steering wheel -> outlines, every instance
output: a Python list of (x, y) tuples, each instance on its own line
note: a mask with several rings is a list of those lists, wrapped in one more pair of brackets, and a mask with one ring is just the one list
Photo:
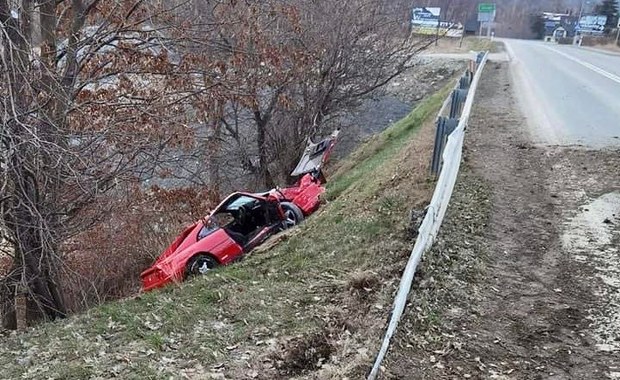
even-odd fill
[(248, 216), (248, 212), (244, 205), (241, 205), (237, 210), (237, 216), (236, 214), (237, 220), (237, 222), (241, 225), (242, 225), (246, 224)]

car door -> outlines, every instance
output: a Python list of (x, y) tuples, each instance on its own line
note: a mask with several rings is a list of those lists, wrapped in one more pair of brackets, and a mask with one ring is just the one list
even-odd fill
[(192, 251), (197, 252), (210, 253), (217, 259), (220, 264), (225, 265), (239, 258), (243, 253), (243, 249), (234, 239), (233, 240), (223, 228), (219, 228), (203, 239), (199, 240), (193, 248)]
[(319, 174), (323, 166), (328, 160), (331, 152), (335, 144), (340, 130), (335, 130), (329, 137), (317, 143), (313, 143), (309, 138), (308, 143), (298, 164), (291, 174), (291, 176), (300, 176), (309, 173), (318, 172)]
[(243, 249), (247, 252), (259, 245), (275, 232), (276, 225), (279, 225), (281, 218), (278, 212), (277, 206), (278, 206), (277, 200), (273, 199), (268, 199), (262, 196), (252, 195), (254, 201), (250, 206), (251, 219), (250, 220), (254, 227), (254, 231), (249, 238)]

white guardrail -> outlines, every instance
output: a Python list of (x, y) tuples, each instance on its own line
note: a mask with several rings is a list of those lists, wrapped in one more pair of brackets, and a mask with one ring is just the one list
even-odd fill
[(465, 132), (471, 112), (477, 87), (488, 56), (487, 51), (479, 64), (470, 86), (468, 94), (456, 129), (450, 134), (442, 155), (443, 165), (435, 189), (434, 193), (422, 223), (418, 231), (418, 236), (400, 282), (399, 288), (395, 298), (390, 320), (380, 349), (372, 369), (367, 378), (369, 380), (375, 380), (379, 374), (381, 366), (389, 347), (391, 339), (403, 314), (416, 269), (424, 253), (430, 249), (438, 233), (449, 203), (458, 174), (460, 166)]

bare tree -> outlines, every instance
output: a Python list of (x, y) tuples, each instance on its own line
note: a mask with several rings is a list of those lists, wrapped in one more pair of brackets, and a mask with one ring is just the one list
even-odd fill
[[(106, 213), (94, 203), (99, 196), (117, 188), (119, 184), (138, 182), (151, 175), (165, 150), (185, 145), (192, 137), (192, 131), (187, 127), (183, 101), (194, 91), (203, 91), (194, 86), (191, 78), (170, 51), (164, 27), (176, 18), (174, 13), (139, 0), (132, 2), (105, 2), (97, 0), (0, 1), (0, 19), (2, 30), (0, 108), (2, 112), (0, 174), (2, 193), (0, 200), (2, 216), (8, 239), (14, 248), (13, 267), (2, 288), (2, 304), (6, 314), (5, 323), (15, 325), (13, 305), (16, 295), (28, 297), (29, 319), (64, 317), (66, 309), (59, 283), (61, 258), (60, 244), (91, 225)], [(33, 43), (33, 23), (41, 30), (41, 44)]]
[[(218, 1), (214, 0), (105, 2), (98, 0), (22, 0), (18, 2), (0, 1), (2, 32), (0, 106), (2, 113), (0, 171), (0, 207), (6, 236), (14, 248), (12, 269), (3, 282), (1, 301), (7, 324), (15, 326), (15, 302), (26, 299), (28, 319), (63, 317), (67, 311), (60, 283), (66, 253), (63, 246), (107, 216), (116, 196), (122, 199), (126, 190), (144, 187), (147, 179), (175, 178), (183, 183), (218, 188), (222, 184), (259, 188), (285, 180), (307, 138), (338, 126), (339, 117), (351, 111), (410, 66), (412, 56), (425, 46), (407, 40), (408, 11), (388, 0), (361, 0), (337, 2), (327, 0), (249, 1)], [(71, 255), (72, 262), (81, 256)]]
[(214, 111), (209, 116), (219, 119), (211, 122), (213, 142), (210, 153), (220, 158), (217, 171), (228, 170), (225, 176), (210, 172), (214, 178), (242, 176), (248, 174), (254, 178), (254, 187), (268, 187), (285, 180), (307, 138), (335, 127), (339, 116), (352, 110), (408, 67), (412, 56), (425, 46), (424, 40), (418, 46), (407, 39), (408, 11), (392, 2), (381, 0), (361, 0), (344, 2), (299, 0), (250, 2), (214, 2), (195, 0), (196, 7), (208, 8), (208, 20), (219, 27), (211, 33), (200, 32), (202, 38), (195, 38), (192, 51), (200, 51), (211, 58), (217, 57), (221, 68), (217, 73), (228, 88), (215, 103), (213, 97), (196, 97), (194, 108)]

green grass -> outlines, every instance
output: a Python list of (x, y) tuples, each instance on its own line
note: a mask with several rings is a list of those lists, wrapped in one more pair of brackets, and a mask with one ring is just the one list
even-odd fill
[(488, 51), (491, 53), (496, 53), (502, 51), (503, 44), (497, 41), (493, 41), (488, 38), (480, 38), (477, 37), (473, 38), (468, 38), (466, 41), (469, 50), (480, 51)]
[(344, 170), (339, 170), (328, 186), (327, 198), (331, 200), (335, 199), (344, 191), (354, 185), (372, 190), (372, 186), (366, 187), (376, 182), (367, 180), (378, 167), (400, 150), (409, 141), (425, 120), (435, 114), (452, 87), (447, 85), (445, 88), (425, 100), (408, 115), (396, 123), (352, 154), (348, 161), (349, 165), (343, 165)]
[[(340, 313), (351, 313), (350, 320), (363, 319), (371, 306), (365, 301), (358, 304), (346, 285), (352, 273), (363, 271), (384, 272), (381, 276), (393, 276), (410, 250), (411, 242), (403, 237), (411, 199), (405, 194), (383, 193), (383, 185), (393, 177), (403, 149), (412, 141), (424, 122), (435, 115), (453, 85), (449, 85), (420, 103), (415, 110), (361, 147), (342, 163), (329, 180), (327, 202), (317, 214), (293, 231), (289, 237), (269, 252), (251, 255), (240, 263), (219, 269), (214, 274), (145, 294), (133, 299), (109, 303), (67, 320), (41, 326), (19, 337), (7, 338), (0, 347), (0, 366), (9, 378), (83, 378), (87, 377), (154, 378), (180, 377), (180, 369), (204, 368), (227, 361), (237, 345), (253, 351), (263, 340), (285, 336), (311, 336), (317, 332), (334, 328), (332, 320), (337, 320), (333, 307)], [(392, 295), (390, 289), (376, 289), (375, 301), (388, 305)], [(17, 359), (30, 355), (37, 355), (28, 365), (17, 365)]]

